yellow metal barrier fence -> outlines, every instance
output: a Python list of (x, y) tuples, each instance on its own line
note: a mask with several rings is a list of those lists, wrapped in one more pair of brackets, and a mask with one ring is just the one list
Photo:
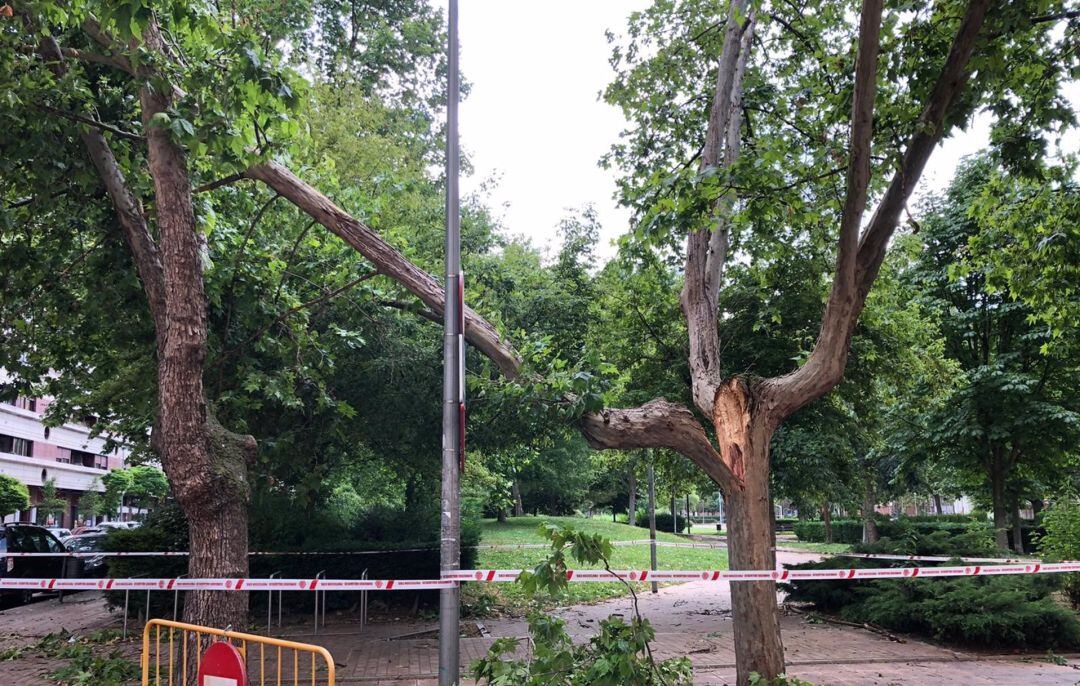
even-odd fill
[[(249, 684), (263, 686), (306, 686), (335, 686), (335, 665), (330, 652), (320, 646), (160, 619), (152, 619), (145, 626), (143, 634), (142, 667), (142, 686), (191, 686), (195, 684), (203, 653), (215, 640), (228, 641), (239, 650), (247, 666)], [(167, 649), (162, 643), (167, 640)]]

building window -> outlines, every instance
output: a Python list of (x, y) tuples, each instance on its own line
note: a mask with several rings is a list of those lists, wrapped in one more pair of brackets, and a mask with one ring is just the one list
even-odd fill
[(25, 456), (29, 457), (31, 455), (33, 442), (26, 439), (0, 434), (0, 452)]
[(16, 407), (33, 412), (37, 412), (37, 400), (35, 399), (18, 396), (14, 404)]
[(96, 462), (97, 455), (84, 451), (72, 450), (70, 451), (71, 459), (71, 463), (87, 467), (94, 467)]
[(108, 457), (101, 455), (96, 455), (95, 458), (95, 464), (94, 466), (98, 469), (103, 469), (103, 470), (108, 468)]

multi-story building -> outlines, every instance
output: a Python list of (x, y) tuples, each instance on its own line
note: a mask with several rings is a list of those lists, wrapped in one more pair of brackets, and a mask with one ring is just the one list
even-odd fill
[(43, 499), (43, 487), (50, 479), (54, 480), (58, 497), (66, 502), (64, 514), (51, 523), (57, 526), (71, 527), (91, 519), (90, 514), (78, 512), (78, 501), (90, 489), (104, 491), (100, 479), (110, 470), (124, 467), (129, 451), (122, 446), (105, 453), (105, 439), (91, 436), (90, 428), (76, 423), (67, 423), (53, 428), (43, 425), (42, 418), (50, 400), (19, 397), (15, 401), (0, 402), (0, 473), (16, 478), (29, 487), (31, 508), (6, 517), (4, 521), (19, 521), (32, 522), (37, 520), (37, 506)]

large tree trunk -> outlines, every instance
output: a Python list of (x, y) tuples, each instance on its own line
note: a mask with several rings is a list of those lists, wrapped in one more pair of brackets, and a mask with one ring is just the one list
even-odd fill
[[(727, 526), (730, 570), (758, 570), (775, 568), (775, 557), (770, 545), (772, 539), (769, 488), (769, 432), (762, 429), (744, 433), (745, 440), (728, 445), (740, 453), (745, 463), (744, 487), (725, 494), (728, 517)], [(784, 652), (781, 636), (775, 582), (731, 582), (731, 591), (735, 630), (735, 644), (738, 684), (744, 686), (749, 683), (749, 673), (755, 672), (770, 680), (784, 672)]]
[[(148, 166), (153, 182), (162, 270), (166, 326), (155, 333), (163, 339), (158, 367), (158, 415), (153, 439), (175, 495), (189, 520), (189, 576), (212, 578), (248, 576), (248, 537), (246, 459), (254, 449), (254, 439), (236, 437), (223, 429), (209, 415), (203, 387), (203, 371), (206, 354), (207, 322), (200, 239), (195, 222), (185, 152), (171, 139), (169, 131), (152, 122), (154, 116), (171, 108), (171, 95), (146, 84), (140, 91), (143, 123), (147, 138)], [(187, 595), (184, 615), (187, 622), (215, 626), (242, 626), (247, 617), (247, 593), (196, 591)], [(154, 54), (166, 54), (157, 25), (151, 23), (144, 32), (144, 44)]]
[(628, 474), (628, 524), (631, 526), (636, 526), (637, 496), (636, 489), (637, 489), (635, 465), (631, 465)]

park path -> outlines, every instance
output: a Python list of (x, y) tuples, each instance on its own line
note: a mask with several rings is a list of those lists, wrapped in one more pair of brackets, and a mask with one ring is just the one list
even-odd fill
[[(789, 672), (820, 686), (927, 686), (948, 683), (977, 686), (1076, 686), (1080, 681), (1080, 656), (1063, 666), (1037, 661), (1019, 661), (1016, 656), (985, 655), (948, 649), (914, 639), (899, 643), (871, 632), (855, 628), (808, 622), (804, 616), (788, 613), (781, 620)], [(657, 633), (653, 648), (659, 659), (687, 655), (694, 665), (695, 683), (707, 686), (735, 683), (735, 665), (730, 589), (727, 583), (690, 582), (660, 588), (656, 595), (646, 591), (638, 599), (640, 613), (649, 619)], [(371, 626), (366, 638), (343, 634), (335, 637), (332, 625), (323, 637), (309, 637), (330, 648), (341, 664), (342, 683), (361, 683), (379, 686), (436, 686), (437, 641), (433, 635), (402, 640), (378, 640), (385, 637), (433, 629), (435, 624), (399, 623)], [(611, 614), (633, 615), (632, 601), (628, 596), (590, 605), (578, 605), (551, 611), (566, 621), (568, 632), (577, 640), (586, 640), (596, 632), (599, 622)], [(462, 639), (462, 665), (482, 656), (496, 637), (528, 635), (522, 619), (507, 618), (483, 621), (492, 637)], [(820, 557), (810, 553), (782, 552), (778, 554), (780, 564), (806, 561)]]

